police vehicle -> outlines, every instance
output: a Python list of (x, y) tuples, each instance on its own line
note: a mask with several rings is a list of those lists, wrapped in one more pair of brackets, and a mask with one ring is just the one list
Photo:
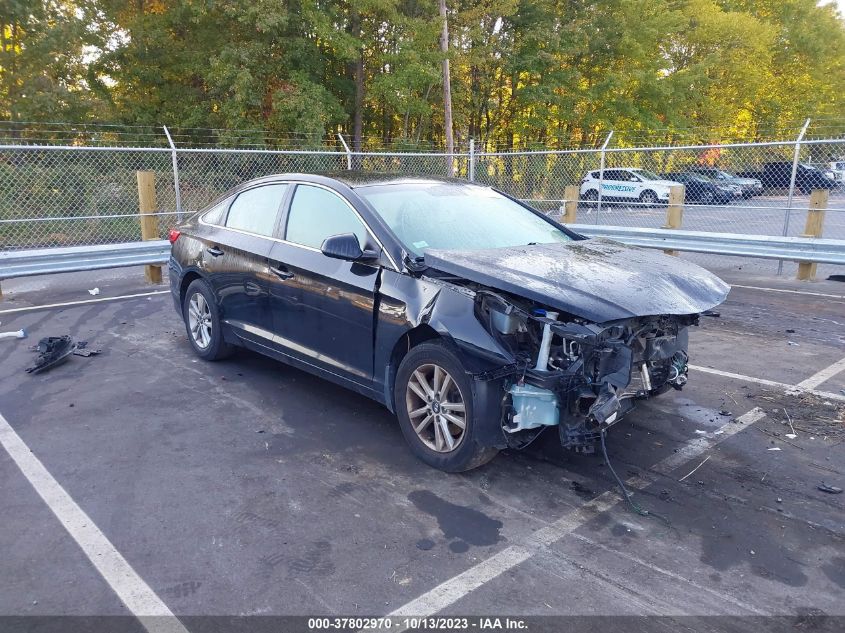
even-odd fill
[(586, 174), (581, 183), (580, 194), (581, 199), (592, 202), (598, 200), (600, 186), (602, 200), (613, 201), (638, 202), (648, 205), (662, 204), (668, 203), (669, 193), (669, 188), (680, 183), (662, 179), (657, 175), (645, 169), (638, 168), (604, 169), (603, 182), (600, 176), (600, 170), (591, 171)]

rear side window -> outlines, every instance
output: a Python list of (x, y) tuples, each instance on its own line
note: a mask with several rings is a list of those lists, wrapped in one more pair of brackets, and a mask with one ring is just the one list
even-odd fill
[(306, 185), (297, 185), (288, 215), (286, 235), (285, 239), (290, 242), (319, 249), (326, 238), (331, 236), (348, 233), (354, 233), (363, 249), (366, 245), (367, 232), (363, 224), (347, 203), (336, 194), (322, 188)]
[(229, 210), (226, 222), (227, 227), (267, 236), (273, 235), (278, 212), (289, 184), (270, 184), (249, 189), (241, 193), (236, 197)]

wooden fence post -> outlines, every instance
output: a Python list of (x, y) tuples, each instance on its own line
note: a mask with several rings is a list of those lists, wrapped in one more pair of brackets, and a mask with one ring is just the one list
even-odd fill
[[(682, 225), (684, 207), (685, 189), (684, 185), (673, 185), (669, 187), (669, 196), (666, 219), (666, 224), (661, 228), (668, 229), (680, 229)], [(666, 255), (678, 256), (678, 251), (672, 250), (663, 250)]]
[[(825, 189), (811, 191), (811, 193), (804, 232), (800, 237), (822, 237), (824, 219), (829, 197), (829, 190)], [(799, 262), (797, 275), (797, 279), (810, 281), (815, 280), (817, 268), (817, 263), (813, 262)]]
[(577, 222), (577, 212), (578, 202), (580, 195), (580, 189), (578, 185), (569, 185), (565, 187), (564, 199), (564, 215), (562, 220), (564, 224), (573, 224)]
[[(148, 171), (138, 171), (137, 175), (139, 204), (139, 209), (141, 216), (141, 237), (143, 241), (159, 239), (157, 208), (155, 188), (155, 173)], [(148, 283), (157, 284), (162, 283), (162, 271), (160, 265), (145, 265), (145, 278)]]

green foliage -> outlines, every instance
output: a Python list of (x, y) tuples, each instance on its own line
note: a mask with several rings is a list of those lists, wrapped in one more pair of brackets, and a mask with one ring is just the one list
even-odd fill
[[(314, 145), (338, 132), (352, 136), (358, 111), (365, 145), (390, 141), (410, 150), (441, 143), (444, 131), (437, 3), (424, 0), (0, 0), (0, 119), (46, 121), (100, 120), (137, 125), (167, 125), (190, 137), (192, 127), (236, 130), (239, 143), (255, 129), (300, 138), (300, 146)], [(768, 130), (793, 133), (797, 121), (806, 117), (845, 118), (845, 24), (832, 5), (818, 6), (816, 0), (449, 0), (449, 22), (455, 133), (459, 144), (475, 138), (481, 148), (548, 147), (558, 144), (599, 145), (609, 129), (617, 130), (618, 143), (632, 143), (645, 131), (664, 128), (669, 136), (685, 131), (687, 142), (759, 137)], [(222, 131), (215, 142), (234, 142)]]

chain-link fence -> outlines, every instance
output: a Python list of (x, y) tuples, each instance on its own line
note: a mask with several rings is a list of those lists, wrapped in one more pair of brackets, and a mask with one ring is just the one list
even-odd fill
[[(680, 183), (685, 187), (683, 229), (747, 235), (799, 236), (804, 233), (811, 190), (822, 189), (829, 191), (824, 237), (845, 239), (845, 139), (825, 139), (760, 143), (649, 148), (609, 147), (604, 150), (584, 150), (496, 153), (482, 153), (474, 157), (476, 180), (507, 191), (552, 215), (561, 215), (568, 185), (577, 187), (578, 223), (659, 229), (666, 224), (666, 205), (669, 185)], [(772, 262), (740, 260), (713, 255), (686, 255), (713, 268), (743, 268), (761, 272), (773, 272), (781, 268)]]
[[(181, 214), (193, 213), (242, 181), (274, 173), (295, 172), (314, 173), (352, 169), (393, 173), (459, 176), (497, 187), (551, 214), (560, 214), (568, 186), (578, 187), (578, 223), (658, 228), (666, 224), (665, 197), (669, 181), (685, 184), (684, 229), (752, 235), (799, 235), (803, 233), (810, 190), (830, 190), (824, 236), (845, 239), (845, 139), (800, 139), (762, 143), (652, 147), (608, 147), (600, 149), (510, 152), (465, 152), (449, 156), (441, 152), (351, 152), (343, 150), (273, 150), (251, 149), (21, 145), (0, 145), (0, 249), (19, 249), (113, 243), (140, 239), (136, 172), (154, 171), (162, 238)], [(703, 256), (715, 266), (730, 264), (724, 257)], [(757, 262), (761, 270), (772, 271), (772, 263)]]

